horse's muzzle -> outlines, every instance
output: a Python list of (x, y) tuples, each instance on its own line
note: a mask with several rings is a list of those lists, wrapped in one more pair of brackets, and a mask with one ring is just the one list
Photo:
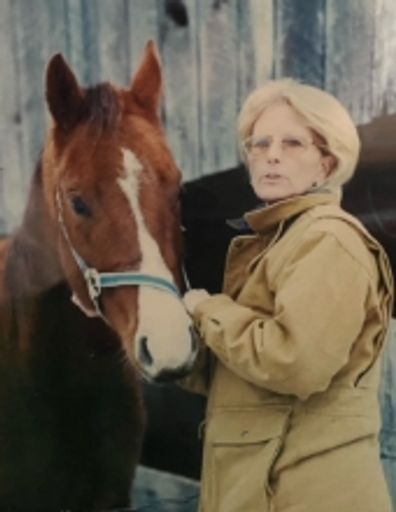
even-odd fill
[(150, 350), (149, 345), (149, 341), (146, 336), (142, 336), (137, 340), (138, 346), (137, 352), (139, 368), (144, 378), (150, 382), (159, 383), (169, 383), (180, 379), (188, 375), (192, 371), (199, 349), (200, 343), (200, 338), (196, 329), (192, 325), (189, 329), (190, 333), (190, 341), (191, 345), (188, 357), (183, 363), (179, 363), (177, 366), (173, 367), (169, 365), (165, 365), (158, 367), (155, 357)]

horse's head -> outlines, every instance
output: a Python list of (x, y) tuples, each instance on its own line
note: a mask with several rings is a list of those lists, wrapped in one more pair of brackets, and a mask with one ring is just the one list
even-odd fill
[(166, 142), (159, 117), (159, 104), (161, 93), (161, 68), (155, 45), (150, 42), (130, 88), (120, 89), (106, 83), (89, 88), (82, 88), (60, 54), (52, 58), (47, 69), (46, 96), (53, 123), (43, 154), (43, 187), (50, 214), (58, 232), (58, 249), (62, 268), (73, 294), (74, 302), (88, 315), (100, 315), (118, 333), (129, 361), (137, 366), (147, 378), (154, 380), (178, 378), (190, 368), (196, 352), (192, 323), (178, 295), (183, 289), (179, 208), (178, 196), (181, 176)]

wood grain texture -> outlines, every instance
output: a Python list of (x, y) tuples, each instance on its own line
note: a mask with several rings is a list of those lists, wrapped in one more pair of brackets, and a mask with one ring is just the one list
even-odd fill
[(346, 2), (341, 2), (337, 0), (326, 0), (326, 58), (324, 87), (340, 99), (350, 111), (355, 122), (360, 123), (369, 121), (377, 113), (373, 110), (372, 99), (374, 50), (375, 0), (350, 0)]
[(393, 62), (396, 49), (396, 3), (392, 0), (312, 0), (306, 3), (290, 0), (67, 0), (1, 0), (0, 5), (0, 62), (2, 73), (0, 92), (0, 149), (0, 231), (12, 229), (20, 218), (31, 174), (39, 154), (48, 121), (44, 101), (43, 80), (47, 61), (56, 52), (62, 52), (84, 85), (107, 80), (125, 87), (139, 64), (146, 42), (152, 38), (159, 46), (164, 72), (164, 97), (162, 112), (170, 146), (186, 181), (235, 166), (239, 160), (236, 141), (236, 121), (240, 107), (251, 90), (273, 77), (293, 76), (308, 83), (324, 87), (338, 97), (351, 112), (356, 123), (364, 123), (384, 112), (393, 113), (396, 109), (396, 67)]

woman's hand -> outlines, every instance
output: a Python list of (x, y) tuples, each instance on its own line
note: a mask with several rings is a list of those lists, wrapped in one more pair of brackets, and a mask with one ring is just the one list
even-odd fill
[(187, 310), (192, 315), (195, 309), (198, 304), (210, 297), (210, 294), (206, 290), (202, 289), (193, 289), (188, 291), (187, 291), (183, 297), (183, 302)]

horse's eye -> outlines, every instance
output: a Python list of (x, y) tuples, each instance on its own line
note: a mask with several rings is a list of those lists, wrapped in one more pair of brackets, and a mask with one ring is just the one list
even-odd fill
[(73, 209), (74, 209), (75, 213), (81, 216), (87, 217), (91, 217), (92, 216), (92, 212), (90, 208), (84, 201), (80, 196), (73, 196), (71, 200)]

